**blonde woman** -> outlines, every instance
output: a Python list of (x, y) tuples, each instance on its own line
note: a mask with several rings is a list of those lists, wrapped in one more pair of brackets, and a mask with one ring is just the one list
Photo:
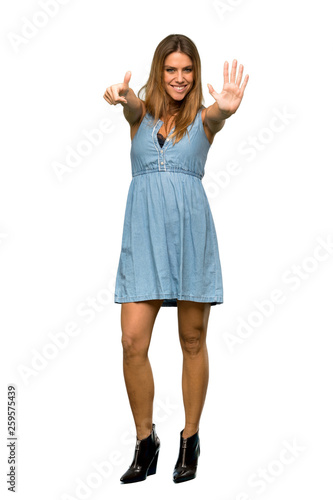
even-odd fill
[(172, 34), (163, 39), (155, 49), (148, 81), (139, 91), (138, 98), (129, 86), (131, 72), (127, 72), (123, 82), (108, 87), (103, 97), (110, 105), (123, 105), (123, 114), (130, 125), (132, 178), (129, 189), (125, 213), (121, 250), (116, 280), (114, 301), (121, 304), (121, 321), (124, 377), (128, 396), (136, 428), (136, 444), (132, 463), (120, 479), (123, 483), (141, 481), (156, 472), (160, 443), (153, 420), (154, 383), (148, 352), (153, 326), (160, 307), (177, 307), (179, 336), (183, 357), (182, 386), (185, 415), (185, 425), (180, 434), (180, 445), (172, 479), (177, 483), (195, 478), (200, 453), (199, 424), (208, 386), (208, 359), (206, 336), (211, 305), (223, 304), (223, 286), (218, 244), (213, 218), (202, 181), (206, 159), (216, 133), (222, 129), (226, 119), (236, 112), (241, 102), (249, 78), (247, 74), (241, 86), (243, 68), (241, 64), (236, 79), (237, 61), (233, 61), (230, 78), (227, 61), (224, 65), (224, 85), (220, 94), (208, 84), (209, 91), (216, 102), (207, 108), (203, 106), (200, 57), (194, 42), (184, 35)]

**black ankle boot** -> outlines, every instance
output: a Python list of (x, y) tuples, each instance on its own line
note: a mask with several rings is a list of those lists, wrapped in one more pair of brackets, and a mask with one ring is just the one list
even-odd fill
[(182, 430), (180, 433), (180, 448), (178, 457), (173, 474), (173, 481), (177, 483), (196, 478), (196, 472), (197, 468), (198, 460), (200, 453), (199, 430), (195, 434), (187, 438), (182, 437)]
[(155, 430), (155, 424), (153, 424), (151, 434), (146, 438), (141, 440), (137, 439), (135, 449), (133, 461), (129, 468), (120, 479), (121, 482), (128, 483), (136, 482), (145, 480), (148, 475), (156, 474), (157, 463), (160, 445), (160, 441)]

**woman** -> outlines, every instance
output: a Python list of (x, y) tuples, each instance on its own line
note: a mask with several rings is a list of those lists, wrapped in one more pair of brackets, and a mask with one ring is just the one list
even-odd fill
[(138, 98), (129, 86), (131, 72), (127, 71), (123, 83), (113, 85), (106, 90), (104, 97), (110, 105), (123, 105), (124, 115), (130, 125), (132, 143), (131, 147), (132, 179), (129, 189), (126, 207), (121, 251), (115, 286), (115, 303), (122, 303), (121, 318), (124, 380), (135, 423), (137, 440), (132, 464), (120, 479), (124, 483), (146, 480), (147, 475), (155, 474), (160, 445), (152, 415), (153, 410), (154, 384), (148, 353), (154, 323), (160, 307), (177, 307), (179, 335), (183, 356), (182, 386), (185, 415), (185, 427), (180, 433), (180, 448), (172, 479), (176, 483), (195, 478), (200, 449), (199, 436), (199, 422), (205, 399), (208, 381), (208, 357), (206, 343), (207, 328), (211, 305), (223, 304), (222, 276), (216, 232), (208, 200), (201, 181), (208, 152), (216, 133), (221, 130), (226, 121), (239, 107), (248, 79), (247, 74), (240, 88), (243, 69), (241, 64), (236, 81), (237, 60), (233, 60), (230, 81), (227, 61), (224, 65), (224, 84), (222, 92), (218, 93), (208, 84), (209, 91), (215, 100), (214, 104), (206, 108), (202, 105), (201, 66), (200, 58), (195, 44), (185, 35), (171, 34), (160, 42), (155, 51), (148, 81), (138, 94), (145, 90), (145, 99)]

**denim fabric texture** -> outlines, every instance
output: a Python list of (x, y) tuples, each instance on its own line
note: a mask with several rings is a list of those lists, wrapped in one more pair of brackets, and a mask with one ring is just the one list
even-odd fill
[(114, 303), (136, 302), (153, 299), (164, 299), (162, 306), (177, 306), (177, 300), (185, 300), (210, 303), (214, 305), (223, 303), (223, 292), (222, 275), (218, 244), (215, 227), (208, 199), (202, 183), (207, 156), (211, 145), (205, 133), (201, 116), (202, 106), (187, 132), (177, 144), (167, 137), (161, 148), (157, 135), (163, 123), (160, 119), (154, 126), (154, 118), (147, 112), (141, 122), (131, 144), (132, 179), (128, 191), (124, 220), (121, 249), (116, 279)]

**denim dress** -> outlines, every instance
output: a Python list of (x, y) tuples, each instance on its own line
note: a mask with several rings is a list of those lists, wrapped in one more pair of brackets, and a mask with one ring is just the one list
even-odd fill
[(174, 128), (170, 132), (164, 143), (158, 139), (158, 134), (163, 122), (159, 119), (154, 126), (154, 117), (147, 112), (143, 118), (131, 144), (131, 153), (132, 178), (129, 188), (125, 212), (120, 256), (116, 278), (114, 303), (135, 302), (154, 299), (164, 299), (161, 306), (177, 306), (177, 300), (204, 302), (214, 305), (223, 303), (223, 285), (218, 243), (215, 227), (208, 199), (202, 183), (207, 156), (211, 145), (204, 130), (201, 116), (203, 105), (181, 140), (175, 144), (169, 138)]

